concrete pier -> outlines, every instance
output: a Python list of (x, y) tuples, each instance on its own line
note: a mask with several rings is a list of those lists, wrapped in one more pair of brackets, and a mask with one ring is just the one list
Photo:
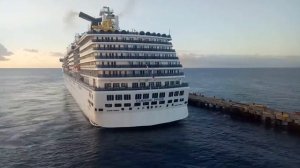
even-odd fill
[(226, 100), (214, 97), (207, 97), (201, 94), (197, 93), (190, 93), (189, 96), (189, 102), (188, 100), (189, 105), (198, 107), (202, 108), (206, 108), (211, 110), (215, 110), (227, 113), (234, 117), (239, 117), (250, 121), (257, 122), (261, 122), (269, 126), (282, 128), (287, 129), (290, 131), (295, 131), (300, 133), (300, 112), (284, 112), (269, 108), (264, 105), (254, 103), (250, 104), (235, 102), (230, 100)]

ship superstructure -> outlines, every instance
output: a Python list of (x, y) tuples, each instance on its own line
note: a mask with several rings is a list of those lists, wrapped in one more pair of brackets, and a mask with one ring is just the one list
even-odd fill
[(66, 86), (78, 104), (85, 115), (93, 125), (105, 127), (124, 127), (147, 126), (165, 123), (185, 119), (188, 115), (187, 105), (188, 97), (188, 84), (183, 82), (184, 75), (182, 66), (171, 43), (171, 36), (166, 34), (120, 30), (118, 17), (114, 13), (109, 7), (103, 7), (98, 19), (81, 12), (78, 16), (92, 23), (87, 32), (76, 36), (75, 40), (68, 48), (66, 56), (62, 59), (64, 76)]

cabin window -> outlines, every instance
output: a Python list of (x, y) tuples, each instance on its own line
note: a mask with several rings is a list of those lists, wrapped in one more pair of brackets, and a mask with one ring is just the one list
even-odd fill
[(104, 84), (105, 88), (111, 88), (111, 83), (106, 83)]
[(172, 103), (172, 100), (168, 100), (168, 103)]
[(130, 107), (132, 105), (130, 103), (126, 103), (125, 102), (124, 107)]
[(132, 87), (135, 88), (139, 87), (138, 86), (138, 83), (132, 83)]
[(131, 95), (129, 94), (125, 94), (124, 96), (124, 100), (130, 100), (131, 99)]
[(134, 103), (134, 106), (140, 106), (142, 104), (140, 103)]
[(184, 91), (180, 91), (179, 95), (182, 95), (180, 96), (184, 95)]
[(154, 82), (149, 82), (149, 86), (152, 87), (154, 86)]
[(119, 107), (123, 106), (119, 103), (115, 104), (115, 107)]
[(136, 101), (137, 100), (142, 98), (142, 95), (140, 94), (136, 94), (135, 97)]
[(175, 91), (174, 94), (174, 96), (178, 96), (179, 92), (177, 91)]
[(174, 99), (174, 102), (178, 102), (178, 99)]
[(105, 104), (105, 107), (112, 107), (112, 104)]
[(140, 87), (146, 87), (146, 83), (145, 82), (141, 82), (140, 85)]
[(156, 86), (159, 87), (161, 86), (161, 82), (156, 82)]
[(114, 99), (118, 100), (122, 100), (122, 95), (116, 95), (116, 98)]
[(149, 105), (149, 102), (143, 102), (143, 105)]
[(114, 99), (114, 95), (107, 95), (107, 101), (113, 101)]
[(182, 98), (181, 97), (180, 102), (184, 101), (184, 98)]
[(159, 104), (165, 104), (165, 101), (159, 101)]
[(159, 93), (159, 97), (162, 98), (166, 97), (165, 96), (165, 94), (166, 93), (163, 92)]
[(149, 94), (143, 94), (143, 99), (149, 99)]
[(121, 87), (126, 88), (128, 87), (128, 83), (121, 83)]
[(152, 93), (152, 98), (158, 98), (158, 93)]
[(120, 84), (118, 83), (113, 83), (113, 88), (119, 88), (120, 86)]
[(151, 102), (151, 105), (156, 105), (157, 103), (157, 101), (153, 101), (155, 102)]
[(173, 92), (169, 92), (169, 97), (173, 97)]

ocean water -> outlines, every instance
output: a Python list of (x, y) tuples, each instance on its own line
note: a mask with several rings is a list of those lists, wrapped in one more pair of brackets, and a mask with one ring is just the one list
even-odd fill
[[(179, 122), (152, 127), (117, 129), (108, 129), (92, 127), (82, 114), (79, 108), (64, 86), (60, 69), (0, 69), (0, 167), (134, 167), (246, 167), (300, 167), (300, 136), (288, 133), (284, 131), (266, 128), (262, 125), (232, 119), (228, 116), (218, 112), (213, 112), (189, 106), (189, 118)], [(264, 103), (271, 107), (287, 111), (300, 111), (300, 69), (186, 69), (186, 79), (190, 84), (192, 90), (201, 92), (207, 95), (221, 97), (239, 101)]]

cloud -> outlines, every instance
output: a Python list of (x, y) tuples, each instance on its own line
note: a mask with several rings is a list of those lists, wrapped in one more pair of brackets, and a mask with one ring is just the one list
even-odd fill
[(196, 52), (180, 52), (179, 50), (178, 54), (179, 58), (184, 66), (185, 67), (195, 67), (195, 68), (199, 67), (204, 68), (244, 68), (267, 67), (300, 67), (300, 55), (298, 56), (287, 56), (265, 55), (229, 55), (223, 54), (225, 55), (219, 54), (200, 54)]
[(0, 61), (5, 61), (10, 60), (4, 57), (0, 57)]
[(3, 46), (0, 42), (0, 61), (5, 61), (9, 59), (5, 57), (9, 56), (13, 55), (13, 53), (7, 50), (5, 46)]
[(66, 54), (59, 52), (50, 52), (50, 54), (51, 56), (60, 57), (64, 56)]
[(24, 49), (24, 51), (34, 53), (38, 53), (39, 51), (35, 49)]

